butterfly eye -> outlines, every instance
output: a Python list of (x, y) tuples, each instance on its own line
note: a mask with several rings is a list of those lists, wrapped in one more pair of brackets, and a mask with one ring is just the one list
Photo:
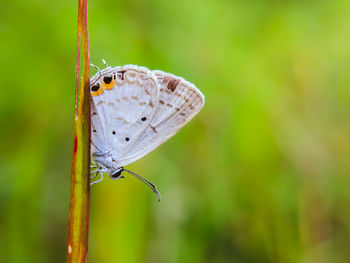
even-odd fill
[(103, 84), (106, 89), (109, 89), (113, 88), (114, 84), (113, 79), (113, 75), (111, 74), (109, 74), (103, 77)]
[(120, 169), (120, 170), (113, 174), (111, 174), (111, 177), (116, 178), (120, 177), (122, 172), (123, 172), (123, 169)]

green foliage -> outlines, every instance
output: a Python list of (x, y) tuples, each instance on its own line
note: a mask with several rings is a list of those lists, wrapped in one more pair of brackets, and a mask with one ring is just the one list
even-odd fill
[[(349, 262), (350, 224), (350, 163), (350, 96), (349, 1), (342, 0), (326, 1), (229, 1), (189, 0), (171, 1), (102, 0), (89, 2), (89, 27), (91, 62), (102, 67), (102, 57), (111, 65), (137, 64), (179, 75), (196, 84), (206, 97), (206, 104), (201, 113), (173, 138), (151, 154), (127, 167), (155, 183), (163, 196), (159, 204), (150, 190), (131, 177), (115, 182), (107, 179), (91, 188), (89, 260), (93, 262), (153, 262), (157, 263), (230, 262), (246, 263), (257, 262)], [(69, 207), (70, 177), (74, 120), (74, 88), (75, 78), (77, 3), (73, 1), (31, 1), (16, 0), (1, 4), (0, 41), (1, 54), (0, 59), (2, 87), (0, 95), (0, 170), (0, 262), (65, 262)]]

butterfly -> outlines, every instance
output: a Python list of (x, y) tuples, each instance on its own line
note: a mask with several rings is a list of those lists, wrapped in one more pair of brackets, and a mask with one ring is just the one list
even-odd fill
[(92, 170), (93, 178), (100, 174), (100, 179), (90, 183), (94, 184), (103, 180), (103, 173), (107, 173), (112, 180), (124, 178), (121, 174), (125, 171), (135, 176), (151, 188), (158, 196), (160, 201), (160, 195), (155, 186), (144, 178), (122, 167), (141, 158), (169, 139), (198, 113), (204, 105), (205, 100), (203, 95), (194, 85), (182, 78), (159, 70), (149, 70), (148, 68), (134, 65), (129, 65), (113, 67), (108, 66), (103, 59), (106, 68), (100, 70), (97, 66), (98, 72), (90, 79), (91, 103), (91, 155), (95, 165)]

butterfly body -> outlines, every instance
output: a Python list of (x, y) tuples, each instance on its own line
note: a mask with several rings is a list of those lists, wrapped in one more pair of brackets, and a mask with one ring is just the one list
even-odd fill
[(132, 65), (127, 65), (122, 67), (108, 67), (96, 73), (90, 80), (90, 87), (92, 100), (91, 107), (91, 126), (92, 157), (99, 171), (108, 173), (112, 179), (119, 179), (124, 166), (133, 162), (142, 157), (170, 138), (199, 112), (204, 103), (204, 95), (192, 84), (180, 77), (157, 70), (152, 71), (144, 67)]

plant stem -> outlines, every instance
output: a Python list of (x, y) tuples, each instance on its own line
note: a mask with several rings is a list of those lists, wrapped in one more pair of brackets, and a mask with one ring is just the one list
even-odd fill
[[(76, 86), (75, 115), (75, 121), (74, 144), (72, 163), (70, 202), (70, 210), (68, 236), (67, 262), (82, 263), (87, 262), (88, 242), (89, 218), (90, 188), (90, 97), (89, 84), (90, 74), (90, 65), (88, 35), (88, 6), (87, 0), (79, 0), (78, 17), (78, 41), (77, 45)], [(83, 72), (81, 80), (80, 99), (78, 99), (79, 91), (79, 84), (80, 46), (82, 42), (83, 66)]]

